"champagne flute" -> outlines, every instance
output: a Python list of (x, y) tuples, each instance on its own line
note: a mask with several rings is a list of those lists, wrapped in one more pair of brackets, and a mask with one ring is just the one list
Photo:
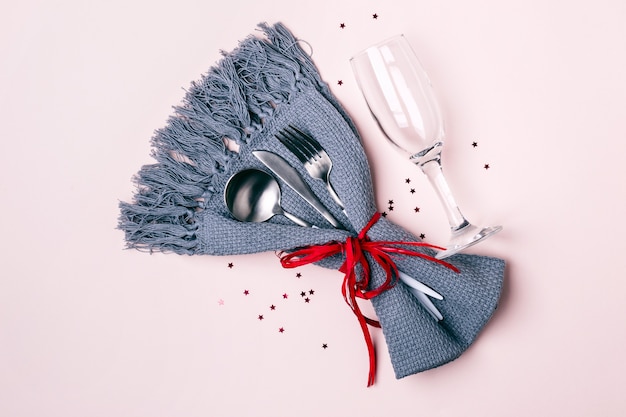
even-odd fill
[(502, 226), (478, 227), (472, 224), (464, 217), (456, 203), (442, 171), (441, 154), (444, 141), (444, 122), (432, 86), (427, 74), (404, 36), (399, 35), (368, 48), (351, 58), (351, 65), (361, 91), (373, 116), (389, 141), (399, 149), (408, 154), (410, 160), (420, 167), (431, 183), (443, 206), (449, 221), (452, 236), (444, 251), (438, 253), (435, 258), (442, 259), (452, 255), (500, 231)]

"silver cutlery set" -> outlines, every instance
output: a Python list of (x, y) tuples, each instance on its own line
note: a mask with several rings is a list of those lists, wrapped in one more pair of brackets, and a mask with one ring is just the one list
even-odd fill
[[(277, 180), (267, 172), (256, 169), (247, 169), (235, 173), (227, 182), (224, 193), (225, 203), (231, 213), (237, 220), (247, 222), (265, 222), (275, 215), (283, 215), (298, 225), (305, 227), (317, 227), (305, 220), (285, 211), (280, 205), (281, 195), (280, 187)], [(330, 158), (319, 142), (299, 129), (291, 125), (277, 133), (276, 137), (303, 165), (308, 174), (313, 178), (323, 181), (332, 199), (345, 214), (345, 207), (331, 184), (330, 175), (333, 165)], [(342, 225), (330, 212), (317, 197), (295, 168), (281, 156), (267, 150), (256, 150), (251, 153), (258, 159), (275, 175), (293, 190), (324, 217), (334, 228), (343, 229)], [(443, 296), (419, 281), (399, 271), (399, 278), (406, 284), (417, 299), (435, 320), (442, 320), (443, 316), (429, 298), (429, 296), (441, 300)]]

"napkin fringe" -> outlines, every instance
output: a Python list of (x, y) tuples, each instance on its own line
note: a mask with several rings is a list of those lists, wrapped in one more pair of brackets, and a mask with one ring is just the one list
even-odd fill
[(198, 223), (196, 218), (215, 189), (214, 185), (227, 169), (230, 161), (239, 154), (228, 143), (232, 141), (238, 146), (247, 144), (260, 132), (282, 104), (289, 102), (294, 93), (310, 88), (327, 89), (309, 56), (303, 51), (297, 40), (285, 26), (279, 23), (272, 26), (262, 23), (259, 27), (267, 39), (251, 36), (244, 40), (230, 53), (222, 52), (223, 58), (198, 81), (192, 82), (180, 105), (174, 107), (174, 114), (170, 116), (165, 127), (156, 131), (152, 139), (152, 155), (158, 162), (143, 166), (134, 178), (137, 189), (132, 203), (120, 202), (119, 228), (125, 232), (127, 247), (142, 250), (194, 254), (198, 248)]

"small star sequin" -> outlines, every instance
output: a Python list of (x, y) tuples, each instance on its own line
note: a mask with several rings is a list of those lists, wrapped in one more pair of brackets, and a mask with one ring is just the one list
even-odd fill
[(382, 212), (381, 215), (383, 217), (387, 217), (388, 213), (387, 215), (387, 212)]
[(337, 84), (340, 86), (343, 85), (343, 81), (342, 80), (338, 80)]
[(411, 194), (413, 194), (417, 191), (413, 188), (411, 188), (410, 191)]
[(346, 25), (345, 23), (340, 23), (340, 25), (339, 25), (341, 29), (345, 29)]
[(406, 178), (405, 181), (406, 184), (408, 184), (412, 181), (411, 180), (410, 178)]
[(472, 141), (472, 147), (476, 148), (478, 145), (478, 143), (474, 141), (473, 143)]
[(233, 263), (228, 263), (228, 265), (227, 265), (229, 269), (231, 269), (235, 266), (234, 265)]
[(375, 12), (372, 16), (373, 19), (377, 19), (378, 18), (378, 14), (376, 13)]
[(296, 277), (299, 278), (303, 277), (302, 276), (302, 274), (298, 272), (297, 274), (296, 272)]
[(422, 240), (426, 238), (426, 235), (423, 233), (422, 232), (419, 236)]
[(488, 170), (489, 168), (490, 170), (490, 165), (489, 164), (485, 164), (484, 167), (484, 169)]
[(323, 343), (322, 346), (323, 349), (327, 349), (328, 347), (327, 343)]
[(263, 320), (264, 318), (264, 316), (262, 315), (258, 315), (258, 320)]
[(251, 293), (247, 290), (244, 290), (243, 294), (247, 296), (248, 295)]
[(306, 292), (304, 291), (303, 291), (300, 293), (301, 297), (305, 297), (306, 296)]
[(304, 299), (305, 303), (309, 303), (310, 302), (310, 298), (307, 297)]
[(420, 213), (420, 208), (419, 207), (415, 207), (414, 210), (414, 212), (418, 213), (419, 211)]
[(272, 304), (270, 307), (270, 310), (274, 311), (276, 308), (276, 306)]
[(288, 299), (288, 295), (289, 294), (285, 293), (282, 295), (283, 299)]
[(309, 294), (312, 295), (314, 295), (314, 291), (312, 288), (310, 291), (309, 289)]
[(280, 332), (278, 333), (284, 333), (284, 331), (285, 331), (283, 327), (280, 327), (278, 331)]
[(391, 205), (389, 205), (388, 208), (389, 211), (393, 211), (394, 209), (395, 208)]
[(388, 205), (393, 205), (394, 204), (394, 200), (388, 200)]

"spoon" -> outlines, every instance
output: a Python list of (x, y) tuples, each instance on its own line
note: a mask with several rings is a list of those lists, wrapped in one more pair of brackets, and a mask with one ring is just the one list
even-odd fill
[(285, 211), (280, 205), (281, 197), (281, 193), (279, 185), (275, 178), (269, 174), (261, 170), (255, 169), (247, 169), (235, 173), (228, 181), (225, 188), (224, 195), (225, 203), (232, 215), (238, 220), (244, 222), (263, 222), (268, 220), (275, 215), (282, 215), (300, 226), (309, 227), (313, 227), (313, 225), (304, 220), (299, 218), (292, 214)]

